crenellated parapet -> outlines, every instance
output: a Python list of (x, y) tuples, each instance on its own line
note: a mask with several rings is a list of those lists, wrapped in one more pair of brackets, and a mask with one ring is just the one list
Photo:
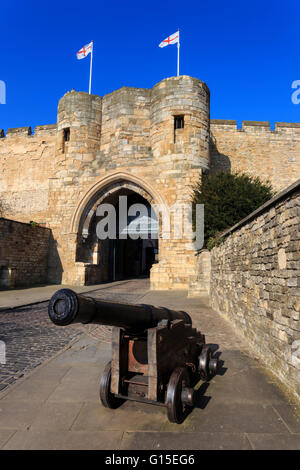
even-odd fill
[(211, 171), (214, 172), (224, 171), (237, 172), (244, 172), (270, 182), (275, 190), (280, 190), (287, 186), (292, 182), (296, 180), (300, 173), (300, 123), (292, 123), (276, 122), (274, 129), (271, 129), (269, 122), (263, 121), (243, 121), (241, 129), (238, 129), (236, 120), (222, 120), (212, 119), (210, 123), (210, 141)]
[(11, 137), (30, 136), (32, 133), (31, 127), (21, 127), (17, 128), (9, 128), (6, 133), (6, 137)]
[(83, 173), (89, 180), (92, 172), (104, 170), (111, 171), (118, 168), (130, 168), (135, 172), (144, 166), (165, 184), (164, 180), (171, 178), (174, 184), (173, 195), (177, 193), (176, 186), (178, 181), (182, 185), (185, 178), (192, 184), (194, 174), (209, 167), (209, 119), (210, 95), (206, 84), (199, 80), (188, 76), (180, 76), (162, 80), (151, 89), (123, 87), (102, 97), (73, 90), (65, 94), (59, 102), (57, 120), (56, 160), (59, 165), (57, 177), (63, 176), (69, 185)]
[(300, 123), (294, 123), (276, 122), (274, 129), (275, 130), (271, 129), (270, 122), (266, 121), (242, 121), (242, 127), (240, 130), (237, 126), (237, 120), (210, 119), (211, 132), (221, 130), (231, 132), (258, 132), (273, 133), (283, 132), (281, 133), (290, 132), (295, 132), (296, 134), (300, 133)]
[(11, 128), (7, 129), (6, 136), (4, 129), (0, 129), (0, 138), (4, 140), (7, 136), (9, 139), (27, 137), (33, 138), (36, 137), (45, 136), (45, 137), (56, 134), (57, 126), (56, 124), (52, 125), (40, 125), (35, 127), (33, 132), (31, 126), (25, 127)]
[(55, 135), (57, 130), (57, 125), (55, 124), (51, 125), (40, 125), (35, 127), (34, 131), (34, 135), (37, 136), (42, 136)]

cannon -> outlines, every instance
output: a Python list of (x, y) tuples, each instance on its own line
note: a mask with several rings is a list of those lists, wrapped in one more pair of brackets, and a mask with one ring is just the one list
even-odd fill
[(64, 326), (76, 323), (88, 323), (108, 325), (112, 326), (112, 359), (106, 366), (100, 381), (100, 400), (105, 407), (116, 409), (127, 400), (139, 401), (166, 407), (169, 421), (181, 424), (195, 403), (195, 385), (200, 379), (207, 380), (217, 371), (218, 361), (209, 346), (205, 344), (205, 336), (192, 327), (192, 321), (188, 313), (144, 304), (130, 304), (100, 300), (77, 294), (69, 289), (60, 289), (50, 299), (48, 309), (49, 317), (55, 325)]

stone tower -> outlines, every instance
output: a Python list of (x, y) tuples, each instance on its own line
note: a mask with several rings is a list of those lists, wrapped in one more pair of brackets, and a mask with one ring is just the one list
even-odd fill
[(80, 92), (76, 92), (72, 90), (64, 95), (60, 100), (58, 105), (57, 122), (57, 139), (56, 156), (63, 155), (72, 160), (75, 159), (90, 162), (95, 158), (100, 145), (102, 106), (102, 97)]
[[(157, 204), (169, 207), (190, 202), (192, 188), (201, 175), (201, 171), (209, 168), (209, 146), (210, 100), (208, 87), (202, 81), (186, 76), (164, 79), (151, 90), (124, 87), (103, 97), (72, 91), (67, 93), (59, 102), (58, 109), (56, 151), (56, 174), (50, 184), (50, 201), (57, 218), (52, 226), (58, 256), (62, 266), (62, 282), (86, 284), (107, 280), (109, 269), (103, 265), (109, 262), (109, 254), (100, 251), (108, 248), (96, 246), (92, 233), (95, 229), (96, 209), (101, 202), (115, 201), (118, 194), (136, 194), (150, 205)], [(150, 272), (151, 285), (153, 289), (186, 288), (189, 276), (194, 270), (194, 249), (192, 240), (185, 238), (175, 239), (171, 227), (170, 239), (159, 238), (158, 254)], [(53, 281), (55, 277), (55, 261), (52, 265)]]
[[(153, 87), (151, 94), (150, 123), (150, 141), (153, 151), (154, 163), (158, 173), (158, 185), (169, 206), (176, 204), (190, 203), (192, 188), (201, 175), (202, 170), (207, 170), (209, 166), (209, 134), (210, 112), (210, 95), (206, 84), (195, 78), (183, 76), (182, 77), (165, 79)], [(189, 275), (193, 273), (194, 265), (194, 249), (192, 240), (184, 238), (178, 239), (171, 238), (171, 240), (160, 240), (160, 262), (152, 268), (151, 286), (156, 289), (169, 287), (182, 288), (186, 287)]]

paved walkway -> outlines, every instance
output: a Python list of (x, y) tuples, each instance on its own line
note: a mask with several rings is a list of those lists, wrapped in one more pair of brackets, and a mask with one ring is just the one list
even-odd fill
[[(98, 285), (79, 287), (64, 285), (44, 285), (28, 288), (24, 288), (8, 290), (0, 290), (0, 312), (4, 310), (25, 306), (48, 301), (57, 290), (63, 288), (70, 288), (79, 293), (85, 293), (92, 292), (99, 289), (107, 289), (111, 287), (115, 288), (121, 282), (115, 282), (113, 283), (107, 283)], [(128, 281), (122, 281), (123, 283)]]
[[(0, 296), (2, 304), (10, 305), (10, 308), (0, 310), (0, 340), (6, 344), (6, 365), (0, 365), (0, 391), (16, 381), (51, 357), (85, 332), (92, 334), (98, 339), (106, 340), (108, 330), (102, 327), (75, 325), (68, 328), (57, 328), (50, 320), (47, 314), (48, 302), (39, 302), (48, 299), (56, 291), (58, 286), (44, 286), (21, 291), (22, 295), (20, 297), (20, 291), (1, 291)], [(90, 293), (91, 287), (79, 288), (75, 290), (91, 295), (112, 298), (119, 298), (120, 292), (114, 293), (115, 288), (121, 283), (112, 283), (99, 286)], [(138, 300), (139, 294), (137, 293), (123, 294), (123, 300), (133, 303)], [(121, 288), (126, 290), (127, 283), (124, 281)], [(18, 306), (22, 298), (25, 306)], [(35, 303), (27, 304), (34, 299)]]
[[(255, 358), (243, 338), (236, 333), (228, 322), (208, 307), (206, 299), (187, 299), (185, 292), (149, 292), (147, 280), (123, 281), (116, 286), (104, 287), (92, 293), (94, 297), (154, 304), (186, 310), (192, 315), (194, 325), (206, 334), (207, 342), (213, 344), (218, 351), (221, 361), (220, 373), (208, 383), (199, 382), (199, 403), (183, 424), (179, 425), (169, 423), (164, 408), (129, 401), (117, 410), (107, 410), (98, 402), (99, 380), (105, 365), (111, 358), (110, 331), (109, 327), (81, 326), (82, 335), (68, 347), (49, 361), (40, 366), (0, 394), (0, 448), (5, 449), (151, 449), (155, 450), (174, 449), (300, 449), (300, 422), (297, 417), (298, 409), (283, 393), (276, 380)], [(40, 316), (47, 315), (46, 304), (41, 309)]]

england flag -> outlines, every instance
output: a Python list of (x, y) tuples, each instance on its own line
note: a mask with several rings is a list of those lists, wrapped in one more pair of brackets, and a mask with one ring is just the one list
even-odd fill
[(162, 48), (168, 45), (173, 44), (179, 43), (179, 31), (177, 31), (177, 32), (171, 35), (164, 40), (158, 46)]
[(79, 60), (85, 57), (90, 53), (92, 52), (93, 42), (92, 40), (92, 42), (85, 46), (77, 52), (77, 59)]

